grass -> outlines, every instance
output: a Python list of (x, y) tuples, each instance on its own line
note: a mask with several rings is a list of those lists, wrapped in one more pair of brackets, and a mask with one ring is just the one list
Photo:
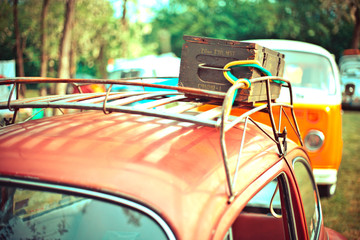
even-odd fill
[(338, 177), (337, 191), (333, 197), (328, 199), (321, 199), (325, 227), (326, 226), (333, 229), (341, 233), (350, 240), (353, 239), (360, 240), (360, 111), (345, 111), (343, 115), (343, 138), (344, 144), (342, 162), (339, 170)]

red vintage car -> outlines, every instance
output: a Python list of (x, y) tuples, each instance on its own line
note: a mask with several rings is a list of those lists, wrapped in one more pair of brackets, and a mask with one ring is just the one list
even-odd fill
[[(340, 234), (324, 227), (320, 200), (308, 157), (302, 146), (285, 137), (287, 131), (252, 121), (251, 114), (257, 111), (267, 111), (272, 118), (271, 109), (276, 104), (269, 98), (266, 104), (256, 107), (244, 106), (251, 109), (239, 117), (230, 116), (231, 109), (245, 107), (241, 104), (232, 103), (234, 91), (244, 85), (236, 84), (226, 93), (171, 87), (167, 88), (179, 91), (120, 93), (89, 93), (18, 100), (0, 103), (0, 109), (10, 108), (13, 112), (26, 107), (43, 108), (48, 107), (81, 109), (81, 112), (11, 124), (0, 128), (0, 185), (1, 189), (0, 214), (0, 239), (9, 239), (206, 239), (344, 239)], [(37, 79), (4, 79), (0, 84), (33, 82)], [(118, 80), (83, 80), (95, 84), (106, 84), (125, 83)], [(219, 106), (208, 111), (197, 111), (198, 106), (211, 103)], [(291, 115), (292, 105), (280, 104)], [(276, 78), (266, 77), (260, 81), (270, 82)], [(289, 117), (293, 123), (296, 132), (296, 120)], [(217, 95), (226, 99), (211, 98)], [(66, 80), (50, 79), (55, 82)]]

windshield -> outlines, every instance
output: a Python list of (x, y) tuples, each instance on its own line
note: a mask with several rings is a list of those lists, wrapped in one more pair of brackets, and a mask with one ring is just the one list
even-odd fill
[(89, 198), (40, 190), (35, 190), (16, 187), (0, 186), (0, 239), (55, 239), (63, 240), (82, 239), (116, 239), (143, 240), (148, 239), (150, 235), (155, 239), (167, 239), (166, 235), (159, 225), (151, 218), (145, 214), (130, 207), (124, 206)]
[(309, 88), (314, 89), (325, 91), (329, 94), (335, 94), (335, 80), (333, 70), (331, 65), (329, 61), (324, 56), (308, 53), (288, 51), (280, 51), (285, 54), (285, 64), (284, 77), (290, 80), (293, 87)]

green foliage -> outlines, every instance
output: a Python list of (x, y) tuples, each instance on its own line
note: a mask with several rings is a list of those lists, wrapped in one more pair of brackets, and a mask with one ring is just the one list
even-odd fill
[[(153, 53), (155, 47), (145, 48), (143, 46), (142, 37), (144, 29), (144, 24), (135, 22), (124, 28), (120, 20), (114, 17), (114, 9), (109, 0), (76, 0), (75, 23), (73, 30), (73, 42), (72, 47), (75, 53), (79, 68), (98, 77), (105, 77), (101, 71), (106, 66), (108, 58), (131, 57), (137, 57), (147, 53)], [(24, 48), (24, 64), (26, 76), (39, 76), (40, 66), (40, 26), (42, 6), (43, 1), (35, 0), (23, 0), (18, 2), (18, 17), (20, 30)], [(48, 76), (56, 77), (60, 40), (61, 40), (64, 23), (65, 0), (50, 0), (46, 23), (47, 47), (46, 51), (49, 58), (49, 69)], [(0, 1), (0, 49), (1, 51), (0, 60), (15, 59), (15, 41), (13, 25), (12, 1)]]
[(14, 51), (15, 40), (13, 36), (13, 32), (12, 15), (12, 6), (6, 1), (1, 1), (0, 4), (0, 45), (1, 53), (0, 58), (3, 60), (9, 60), (13, 59)]
[[(183, 43), (182, 35), (193, 35), (238, 40), (264, 38), (278, 38), (299, 40), (317, 44), (323, 46), (334, 53), (339, 54), (349, 44), (351, 36), (348, 34), (353, 24), (343, 21), (338, 23), (340, 27), (337, 33), (333, 33), (335, 13), (324, 7), (319, 0), (235, 0), (231, 1), (215, 0), (200, 0), (196, 1), (188, 0), (169, 0), (169, 8), (165, 7), (159, 10), (153, 22), (153, 34), (146, 39), (156, 41), (156, 33), (161, 29), (167, 29), (171, 34), (174, 51), (177, 55), (181, 55), (181, 47)], [(339, 37), (344, 40), (340, 42)]]
[[(344, 49), (350, 46), (354, 24), (349, 17), (350, 5), (339, 0), (334, 1), (326, 0), (234, 0), (230, 1), (222, 0), (169, 0), (169, 4), (156, 9), (153, 20), (147, 23), (131, 20), (125, 26), (119, 18), (115, 18), (113, 6), (110, 0), (76, 0), (75, 23), (73, 33), (73, 49), (76, 55), (79, 70), (84, 70), (98, 77), (104, 77), (104, 68), (109, 58), (119, 58), (123, 57), (132, 58), (163, 51), (162, 47), (164, 36), (171, 35), (171, 50), (180, 57), (183, 43), (183, 35), (193, 35), (225, 39), (240, 40), (262, 38), (278, 38), (299, 40), (314, 43), (324, 47), (339, 57)], [(39, 75), (40, 61), (40, 28), (42, 1), (38, 0), (21, 0), (18, 5), (19, 25), (24, 48), (24, 56), (25, 72), (27, 76)], [(59, 53), (59, 46), (63, 30), (65, 0), (51, 0), (46, 21), (47, 27), (47, 47), (46, 51), (49, 58), (49, 76), (56, 76), (56, 70)], [(15, 59), (14, 49), (15, 41), (13, 25), (12, 0), (0, 1), (0, 60)], [(136, 0), (127, 0), (136, 7)], [(350, 0), (357, 4), (358, 0)]]

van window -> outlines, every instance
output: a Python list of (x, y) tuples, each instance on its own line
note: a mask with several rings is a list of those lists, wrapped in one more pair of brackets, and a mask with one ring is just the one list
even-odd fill
[(335, 79), (332, 67), (328, 59), (320, 55), (315, 54), (298, 52), (286, 51), (280, 51), (285, 54), (285, 63), (284, 77), (290, 80), (293, 86), (297, 87), (308, 88), (316, 89), (325, 91), (329, 94), (335, 94), (336, 88)]
[(33, 239), (121, 239), (148, 239), (149, 235), (154, 239), (168, 239), (160, 227), (153, 219), (141, 212), (135, 210), (129, 207), (93, 199), (71, 195), (16, 187), (0, 186), (1, 191), (0, 194), (0, 239)]

